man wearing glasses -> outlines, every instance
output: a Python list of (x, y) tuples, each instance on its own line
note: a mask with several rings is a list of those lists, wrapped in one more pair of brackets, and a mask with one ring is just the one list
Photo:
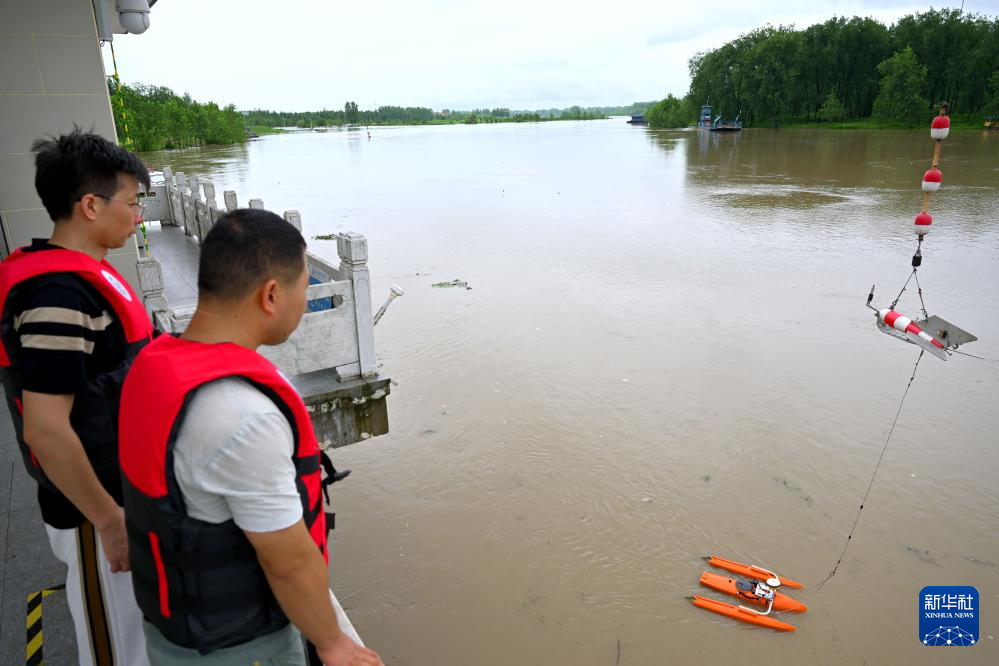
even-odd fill
[(135, 155), (97, 135), (76, 130), (69, 134), (36, 142), (36, 189), (54, 225), (51, 239), (35, 239), (30, 246), (17, 250), (0, 265), (0, 374), (26, 468), (36, 481), (39, 507), (54, 555), (68, 566), (66, 586), (81, 664), (148, 664), (139, 614), (132, 588), (117, 450), (116, 431), (120, 385), (136, 353), (151, 339), (152, 327), (141, 300), (105, 258), (108, 250), (124, 246), (142, 219), (142, 207), (138, 200), (140, 185), (150, 186), (147, 169)]

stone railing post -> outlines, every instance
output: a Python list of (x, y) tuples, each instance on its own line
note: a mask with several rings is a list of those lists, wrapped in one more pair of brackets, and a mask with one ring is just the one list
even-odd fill
[(165, 193), (165, 208), (166, 220), (161, 220), (161, 224), (165, 224), (169, 226), (176, 226), (173, 195), (171, 189), (174, 185), (174, 175), (171, 167), (164, 165), (163, 170)]
[(213, 183), (205, 181), (202, 186), (204, 191), (206, 203), (212, 208), (217, 208), (215, 186)]
[(252, 209), (264, 209), (264, 204), (262, 199), (258, 198), (251, 198), (248, 203), (248, 207)]
[(139, 283), (144, 305), (151, 318), (155, 319), (156, 312), (163, 312), (169, 309), (168, 302), (164, 294), (164, 286), (162, 268), (159, 261), (153, 256), (144, 256), (139, 258), (136, 265)]
[(238, 204), (237, 195), (235, 191), (230, 190), (224, 191), (223, 196), (224, 204), (227, 212), (234, 210), (238, 208)]
[(195, 201), (201, 201), (201, 196), (200, 179), (196, 176), (192, 176), (189, 180), (191, 198)]
[(176, 202), (178, 204), (174, 213), (174, 223), (184, 229), (186, 235), (191, 235), (187, 225), (186, 214), (183, 198), (183, 192), (187, 185), (186, 176), (183, 172), (178, 171), (176, 174)]
[(367, 241), (361, 233), (345, 232), (337, 236), (338, 252), (341, 263), (340, 278), (351, 280), (353, 287), (353, 299), (355, 312), (360, 372), (362, 379), (377, 376), (377, 366), (374, 343), (370, 277), (367, 262), (368, 258)]
[(299, 212), (294, 210), (289, 210), (284, 212), (284, 219), (288, 222), (294, 227), (301, 233), (302, 231), (302, 227), (301, 216)]
[(215, 184), (205, 180), (202, 186), (205, 194), (205, 209), (204, 219), (199, 224), (199, 230), (206, 236), (221, 215), (217, 205), (216, 199)]

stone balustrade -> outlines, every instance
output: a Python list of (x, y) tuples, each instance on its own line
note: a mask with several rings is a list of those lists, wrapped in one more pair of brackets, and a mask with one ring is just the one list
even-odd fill
[[(367, 241), (361, 233), (345, 232), (336, 235), (339, 266), (335, 266), (307, 251), (310, 284), (308, 290), (308, 309), (296, 331), (282, 345), (261, 348), (261, 352), (295, 382), (302, 377), (313, 400), (303, 393), (307, 403), (326, 424), (326, 437), (317, 423), (320, 439), (333, 446), (349, 443), (388, 431), (384, 400), (389, 390), (388, 378), (379, 376), (374, 347), (374, 329)], [(159, 220), (162, 226), (182, 228), (190, 243), (198, 243), (221, 216), (239, 206), (235, 191), (223, 191), (224, 210), (218, 207), (214, 183), (165, 168), (163, 184), (153, 184), (145, 196), (148, 220)], [(172, 307), (164, 295), (164, 276), (154, 245), (151, 255), (138, 260), (139, 281), (144, 301), (158, 327), (165, 332), (179, 334), (185, 329), (194, 310), (194, 306)], [(303, 218), (297, 210), (284, 211), (284, 219), (301, 231)], [(257, 197), (248, 201), (249, 208), (264, 209), (264, 202)]]

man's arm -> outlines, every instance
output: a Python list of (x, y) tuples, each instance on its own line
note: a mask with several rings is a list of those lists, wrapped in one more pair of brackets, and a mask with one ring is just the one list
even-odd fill
[(244, 532), (253, 546), (273, 592), (283, 610), (290, 620), (315, 647), (324, 664), (328, 666), (385, 666), (374, 651), (361, 647), (340, 630), (334, 609), (329, 596), (326, 567), (322, 556), (301, 519), (290, 527), (272, 532)]
[(127, 541), (123, 512), (99, 481), (85, 452), (82, 443), (70, 424), (70, 415), (74, 400), (74, 395), (52, 395), (24, 390), (22, 395), (23, 409), (24, 437), (46, 475), (56, 486), (98, 530), (102, 546), (113, 572), (129, 571)]

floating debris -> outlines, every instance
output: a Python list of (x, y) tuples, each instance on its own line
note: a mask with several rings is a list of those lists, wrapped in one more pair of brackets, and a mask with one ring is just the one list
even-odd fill
[(468, 290), (472, 289), (467, 284), (467, 282), (456, 278), (454, 280), (434, 283), (430, 286), (433, 288), (462, 288)]
[(814, 500), (810, 495), (804, 494), (801, 487), (797, 486), (790, 482), (785, 478), (776, 478), (775, 476), (774, 481), (781, 484), (805, 502), (809, 504)]
[(967, 554), (964, 558), (976, 564), (993, 567), (996, 564), (990, 560), (980, 560)]
[(937, 566), (942, 567), (943, 565), (931, 556), (931, 551), (928, 549), (921, 549), (910, 546), (906, 546), (906, 550), (916, 555), (916, 556), (920, 561)]
[(786, 487), (792, 490), (801, 491), (801, 488), (792, 484), (785, 479), (779, 479), (775, 478), (775, 481), (782, 483)]

